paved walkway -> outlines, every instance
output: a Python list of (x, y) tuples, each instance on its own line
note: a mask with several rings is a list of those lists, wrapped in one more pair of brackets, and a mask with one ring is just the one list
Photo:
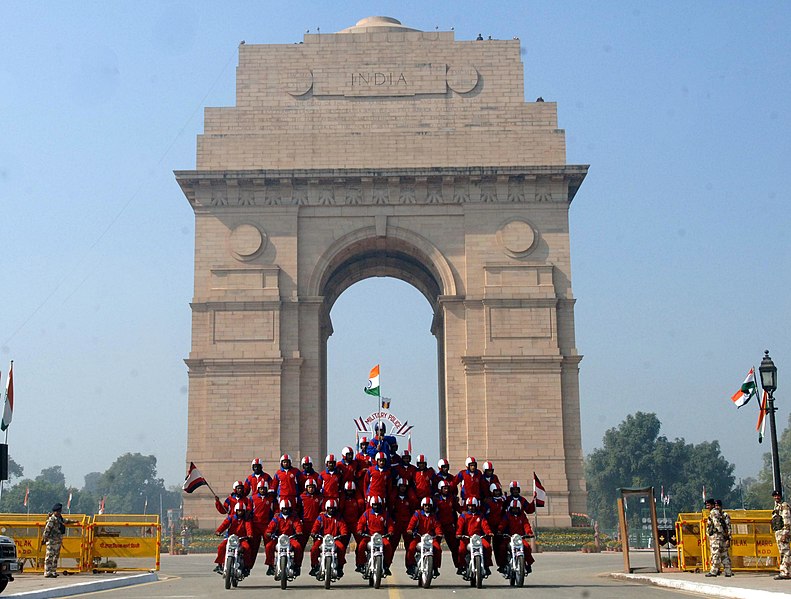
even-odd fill
[(158, 581), (158, 573), (110, 574), (88, 574), (60, 575), (56, 578), (44, 578), (43, 574), (37, 573), (23, 574), (16, 575), (14, 581), (10, 582), (3, 593), (2, 597), (15, 597), (27, 599), (43, 599), (73, 596), (93, 592)]
[(774, 573), (735, 573), (733, 577), (727, 578), (721, 575), (715, 578), (706, 578), (704, 573), (672, 572), (654, 573), (610, 573), (611, 578), (640, 582), (666, 588), (701, 594), (707, 596), (734, 599), (778, 599), (782, 597), (791, 597), (791, 580), (784, 580), (778, 581), (773, 579)]

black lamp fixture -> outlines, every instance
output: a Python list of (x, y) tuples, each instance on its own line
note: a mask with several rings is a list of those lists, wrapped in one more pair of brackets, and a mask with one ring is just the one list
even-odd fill
[(765, 354), (759, 368), (762, 386), (763, 389), (771, 396), (777, 388), (777, 368), (769, 355), (769, 351), (765, 349)]

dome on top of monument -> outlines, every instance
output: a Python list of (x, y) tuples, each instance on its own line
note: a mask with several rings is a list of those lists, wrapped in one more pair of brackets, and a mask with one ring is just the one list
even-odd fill
[(394, 18), (385, 16), (371, 16), (362, 19), (353, 26), (342, 30), (338, 33), (363, 33), (389, 31), (396, 31), (400, 32), (411, 31), (420, 31), (420, 30), (404, 26), (400, 21)]

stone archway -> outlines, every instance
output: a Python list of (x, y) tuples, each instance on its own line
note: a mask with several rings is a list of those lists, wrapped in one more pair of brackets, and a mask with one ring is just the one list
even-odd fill
[[(467, 454), (495, 461), (501, 479), (520, 479), (527, 492), (533, 469), (542, 477), (550, 500), (541, 520), (547, 525), (568, 525), (570, 512), (586, 510), (579, 416), (578, 355), (575, 345), (568, 230), (568, 209), (587, 172), (587, 166), (566, 165), (563, 129), (558, 129), (554, 102), (524, 103), (519, 41), (456, 41), (452, 32), (419, 32), (390, 19), (370, 18), (338, 34), (306, 35), (304, 46), (241, 45), (236, 107), (206, 110), (205, 132), (199, 137), (197, 170), (175, 173), (196, 215), (195, 285), (189, 391), (188, 460), (196, 462), (221, 493), (248, 470), (251, 456), (262, 456), (270, 469), (276, 466), (280, 451), (321, 456), (326, 446), (326, 341), (333, 328), (328, 313), (335, 299), (350, 285), (369, 276), (394, 276), (413, 284), (431, 303), (439, 352), (441, 444), (452, 464), (462, 464)], [(242, 446), (230, 445), (220, 422), (242, 418), (253, 439)], [(204, 501), (188, 496), (184, 509), (203, 518), (216, 517)]]

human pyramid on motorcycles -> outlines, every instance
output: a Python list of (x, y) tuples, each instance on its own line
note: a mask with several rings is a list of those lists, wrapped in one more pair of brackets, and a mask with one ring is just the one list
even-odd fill
[[(377, 423), (373, 439), (361, 438), (357, 454), (352, 447), (344, 447), (339, 461), (333, 453), (326, 456), (322, 472), (315, 471), (310, 456), (302, 457), (300, 470), (293, 466), (289, 454), (281, 455), (279, 468), (272, 476), (264, 471), (261, 458), (252, 459), (252, 472), (243, 480), (235, 481), (233, 490), (223, 502), (215, 495), (216, 510), (227, 516), (215, 533), (235, 535), (240, 539), (241, 577), (249, 575), (263, 541), (268, 575), (280, 581), (282, 588), (300, 574), (304, 553), (311, 538), (309, 575), (326, 582), (343, 578), (346, 552), (352, 535), (356, 541), (355, 569), (377, 589), (382, 578), (391, 574), (392, 557), (402, 541), (406, 551), (405, 572), (426, 588), (440, 573), (443, 538), (447, 545), (458, 575), (478, 586), (491, 574), (492, 552), (500, 573), (521, 585), (534, 560), (528, 540), (534, 536), (527, 514), (535, 511), (534, 503), (521, 495), (518, 481), (510, 481), (508, 495), (504, 495), (492, 463), (484, 462), (480, 470), (475, 457), (466, 458), (464, 469), (452, 475), (448, 459), (438, 460), (438, 471), (429, 466), (421, 453), (413, 466), (408, 450), (399, 454), (396, 437), (385, 435), (385, 423)], [(224, 575), (227, 538), (218, 546), (215, 571)], [(516, 574), (513, 558), (517, 552), (521, 561)]]

